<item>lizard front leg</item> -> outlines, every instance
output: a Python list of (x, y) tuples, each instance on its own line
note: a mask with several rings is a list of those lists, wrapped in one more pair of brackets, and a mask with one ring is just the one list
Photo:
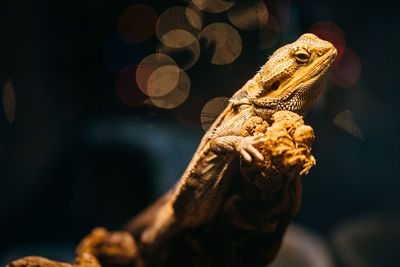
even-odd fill
[(237, 106), (237, 114), (231, 118), (226, 120), (213, 131), (210, 142), (210, 149), (217, 155), (224, 155), (237, 153), (241, 155), (246, 162), (251, 162), (253, 157), (257, 160), (262, 161), (264, 160), (263, 155), (255, 148), (267, 140), (261, 136), (241, 136), (242, 127), (248, 120), (256, 116), (254, 113), (252, 106), (247, 105)]
[(261, 136), (255, 136), (245, 137), (229, 135), (230, 136), (223, 136), (215, 138), (210, 141), (210, 145), (211, 149), (215, 154), (219, 155), (223, 155), (229, 153), (239, 153), (249, 164), (252, 160), (252, 156), (259, 161), (263, 161), (264, 159), (263, 155), (255, 147), (263, 143), (267, 140)]
[(141, 236), (142, 243), (151, 244), (157, 243), (183, 228), (191, 228), (203, 224), (212, 219), (212, 218), (219, 208), (224, 196), (224, 193), (229, 183), (230, 177), (237, 161), (235, 159), (238, 155), (242, 155), (245, 160), (250, 162), (253, 158), (257, 160), (263, 160), (263, 155), (257, 150), (256, 146), (266, 141), (264, 138), (257, 136), (240, 136), (241, 129), (244, 123), (254, 115), (251, 105), (241, 108), (228, 108), (222, 122), (216, 125), (208, 131), (209, 137), (204, 139), (205, 143), (195, 155), (181, 179), (174, 188), (172, 193), (161, 206), (157, 208), (156, 215), (151, 217), (155, 219), (143, 229)]

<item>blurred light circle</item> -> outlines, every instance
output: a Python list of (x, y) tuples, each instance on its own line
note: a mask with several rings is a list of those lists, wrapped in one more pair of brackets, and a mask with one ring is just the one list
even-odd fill
[(225, 11), (232, 7), (235, 3), (235, 1), (231, 0), (192, 0), (191, 4), (192, 3), (200, 10), (205, 11), (211, 13), (220, 13)]
[(204, 28), (199, 35), (199, 41), (205, 40), (206, 46), (210, 56), (209, 59), (212, 64), (220, 65), (229, 64), (233, 62), (242, 52), (242, 40), (239, 34), (235, 28), (228, 24), (224, 23), (213, 23)]
[(178, 83), (180, 70), (177, 66), (167, 65), (158, 68), (152, 72), (148, 80), (147, 91), (149, 96), (161, 96), (165, 95), (174, 89)]
[(160, 53), (166, 54), (167, 55), (174, 59), (178, 65), (181, 69), (186, 70), (190, 68), (198, 61), (200, 54), (200, 45), (198, 41), (196, 39), (196, 41), (189, 45), (184, 47), (178, 48), (174, 48), (168, 47), (162, 44), (158, 44), (157, 51)]
[(194, 35), (187, 31), (179, 29), (175, 29), (177, 30), (172, 30), (162, 35), (160, 41), (165, 45), (172, 48), (178, 48), (185, 47), (190, 45), (194, 42), (198, 40), (197, 39)]
[(228, 17), (232, 24), (239, 28), (243, 30), (252, 30), (259, 29), (262, 27), (267, 25), (268, 17), (268, 11), (267, 7), (264, 2), (265, 1), (259, 0), (251, 0), (253, 1), (237, 2), (228, 12)]
[(271, 15), (269, 15), (268, 18), (267, 24), (263, 26), (260, 28), (259, 43), (259, 48), (262, 49), (266, 49), (274, 47), (277, 43), (279, 38), (279, 32), (280, 30), (279, 25), (276, 19)]
[[(136, 73), (136, 80), (140, 90), (145, 94), (152, 97), (152, 93), (157, 93), (153, 91), (150, 91), (148, 87), (150, 78), (153, 72), (159, 68), (165, 66), (173, 66), (177, 67), (176, 62), (170, 57), (164, 54), (160, 53), (155, 53), (148, 56), (141, 60), (137, 68)], [(151, 89), (152, 90), (155, 88)]]
[(118, 31), (120, 35), (123, 40), (129, 43), (137, 43), (142, 42), (149, 39), (153, 35), (158, 15), (155, 10), (151, 7), (147, 5), (143, 4), (134, 4), (125, 9), (119, 17), (118, 22)]
[(163, 96), (157, 97), (151, 97), (150, 100), (155, 106), (166, 109), (170, 109), (175, 108), (184, 103), (188, 96), (189, 96), (191, 84), (190, 79), (187, 74), (183, 71), (182, 70), (179, 74), (179, 80), (176, 86), (172, 91), (167, 94)]
[(129, 107), (138, 106), (142, 105), (147, 98), (139, 89), (136, 83), (135, 76), (137, 65), (129, 65), (119, 72), (116, 79), (115, 85), (115, 89), (118, 99), (124, 104)]
[(164, 45), (175, 48), (186, 46), (195, 41), (199, 30), (193, 27), (189, 22), (186, 16), (186, 8), (182, 6), (176, 6), (168, 9), (163, 12), (160, 16), (157, 23), (156, 32), (157, 37)]
[(315, 34), (319, 37), (323, 39), (323, 38), (327, 38), (325, 40), (332, 42), (333, 45), (338, 46), (344, 46), (345, 44), (345, 37), (343, 31), (335, 24), (331, 22), (325, 21), (321, 21), (312, 25), (311, 29), (310, 27), (310, 32)]
[(200, 118), (202, 127), (204, 131), (207, 131), (213, 123), (217, 118), (223, 111), (227, 106), (229, 102), (229, 98), (227, 97), (216, 97), (207, 102), (204, 106), (201, 111)]
[(342, 266), (357, 267), (373, 267), (382, 266), (389, 267), (400, 266), (398, 242), (400, 239), (400, 231), (399, 229), (400, 219), (397, 212), (391, 213), (378, 213), (366, 215), (349, 219), (335, 227), (332, 235), (333, 247), (337, 253), (338, 257), (343, 264)]
[(330, 75), (331, 79), (338, 85), (345, 88), (348, 88), (354, 85), (358, 80), (360, 76), (361, 72), (361, 62), (358, 56), (354, 51), (347, 47), (341, 49), (343, 50), (343, 54), (339, 63), (336, 67), (331, 69)]
[(330, 42), (336, 47), (337, 51), (337, 57), (334, 66), (335, 68), (339, 63), (343, 54), (345, 46), (345, 37), (343, 31), (335, 24), (331, 22), (325, 21), (321, 21), (316, 23), (310, 28), (310, 32), (322, 39)]
[(335, 266), (333, 254), (330, 250), (329, 244), (320, 236), (308, 229), (293, 223), (289, 225), (289, 226), (283, 238), (280, 250), (275, 259), (269, 266), (272, 267), (333, 267)]
[(201, 30), (203, 26), (203, 18), (202, 13), (193, 5), (189, 5), (191, 6), (186, 7), (185, 12), (186, 18), (189, 23), (195, 28), (199, 30)]

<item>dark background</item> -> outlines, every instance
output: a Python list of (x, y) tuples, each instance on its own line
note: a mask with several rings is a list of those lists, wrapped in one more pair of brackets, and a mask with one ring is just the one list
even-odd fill
[[(185, 103), (175, 109), (165, 110), (150, 106), (129, 107), (120, 102), (114, 90), (117, 72), (110, 71), (104, 64), (104, 47), (107, 40), (118, 36), (116, 28), (118, 18), (123, 10), (136, 1), (91, 1), (27, 1), (1, 0), (0, 5), (0, 85), (12, 80), (16, 102), (15, 121), (10, 123), (2, 107), (0, 113), (0, 250), (3, 261), (38, 252), (35, 247), (67, 246), (66, 255), (73, 255), (73, 246), (95, 226), (104, 226), (110, 229), (116, 229), (166, 190), (177, 180), (189, 161), (203, 133), (200, 122), (200, 112), (205, 103), (214, 97), (231, 95), (253, 76), (269, 55), (282, 44), (293, 41), (318, 21), (331, 21), (344, 31), (347, 46), (358, 54), (361, 64), (361, 74), (359, 80), (349, 88), (343, 88), (328, 80), (326, 93), (305, 120), (314, 128), (317, 137), (312, 150), (318, 163), (303, 180), (303, 204), (296, 221), (317, 233), (329, 241), (338, 225), (354, 218), (373, 215), (380, 217), (398, 217), (400, 203), (398, 114), (400, 91), (398, 83), (399, 41), (398, 30), (400, 25), (396, 7), (387, 2), (343, 1), (265, 1), (271, 14), (282, 20), (282, 8), (290, 15), (289, 27), (279, 33), (279, 42), (271, 49), (258, 49), (259, 34), (255, 32), (238, 30), (243, 40), (242, 54), (233, 64), (218, 66), (210, 64), (203, 50), (199, 60), (187, 73), (191, 79), (191, 93)], [(335, 126), (332, 122), (337, 113), (349, 109), (365, 139), (357, 138)], [(155, 52), (158, 39), (154, 36), (141, 44), (138, 55), (124, 57), (125, 50), (116, 47), (115, 57), (122, 58), (120, 65), (137, 63), (141, 58)], [(160, 14), (166, 9), (175, 5), (187, 5), (182, 1), (140, 1), (151, 6)], [(217, 15), (206, 15), (205, 24), (220, 21), (229, 23), (224, 12)]]

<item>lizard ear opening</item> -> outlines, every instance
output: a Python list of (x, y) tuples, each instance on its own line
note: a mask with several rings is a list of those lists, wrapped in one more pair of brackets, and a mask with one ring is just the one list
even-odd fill
[(280, 81), (276, 81), (271, 85), (271, 89), (273, 90), (277, 90), (278, 89), (280, 85)]

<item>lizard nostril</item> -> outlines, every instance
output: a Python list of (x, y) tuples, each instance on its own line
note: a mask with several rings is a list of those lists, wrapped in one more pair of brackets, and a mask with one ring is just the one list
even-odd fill
[(279, 85), (280, 87), (280, 82), (278, 81), (276, 81), (272, 84), (271, 89), (274, 90), (278, 89)]

